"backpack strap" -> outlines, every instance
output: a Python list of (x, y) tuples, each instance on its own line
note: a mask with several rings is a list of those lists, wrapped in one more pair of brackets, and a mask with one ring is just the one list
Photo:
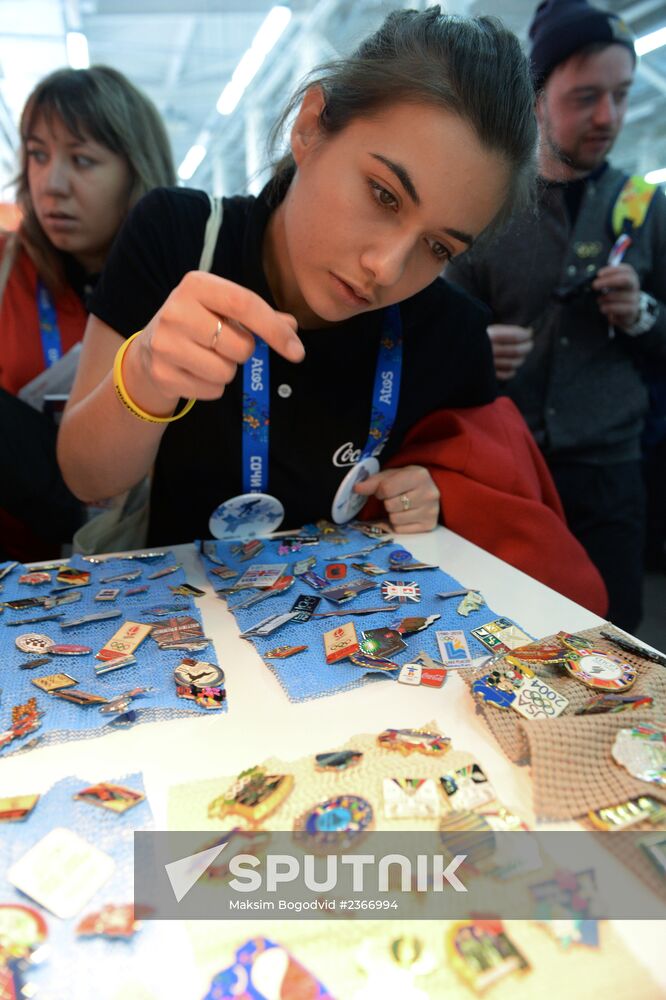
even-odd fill
[(613, 206), (611, 214), (611, 223), (613, 232), (616, 238), (625, 233), (630, 234), (641, 227), (645, 220), (657, 189), (658, 185), (648, 183), (641, 175), (634, 175), (627, 178)]
[(223, 206), (221, 198), (214, 197), (209, 195), (211, 210), (206, 225), (203, 246), (199, 266), (199, 270), (209, 272), (212, 266), (213, 258), (216, 245), (223, 218)]

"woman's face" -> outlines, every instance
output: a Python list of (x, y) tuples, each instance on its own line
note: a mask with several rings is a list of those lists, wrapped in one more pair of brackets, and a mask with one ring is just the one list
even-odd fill
[(59, 118), (38, 116), (26, 140), (29, 190), (37, 218), (48, 238), (58, 249), (70, 253), (91, 273), (101, 270), (108, 251), (128, 210), (132, 181), (129, 166), (123, 158), (88, 137), (78, 138), (67, 129)]
[(293, 312), (303, 327), (344, 321), (350, 316), (404, 300), (432, 282), (450, 258), (466, 249), (499, 212), (509, 183), (509, 169), (501, 157), (483, 147), (472, 128), (456, 115), (425, 105), (399, 103), (370, 118), (356, 119), (339, 134), (322, 138), (316, 124), (321, 107), (321, 91), (313, 90), (307, 93), (292, 133), (292, 150), (298, 168), (284, 201), (270, 223), (265, 256), (268, 277), (281, 308)]

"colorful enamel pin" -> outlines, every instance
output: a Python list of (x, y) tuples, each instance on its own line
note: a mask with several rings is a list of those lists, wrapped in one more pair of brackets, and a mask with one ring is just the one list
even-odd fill
[(254, 767), (241, 773), (231, 789), (211, 802), (208, 808), (208, 817), (222, 819), (231, 814), (239, 815), (253, 825), (261, 823), (281, 805), (293, 788), (293, 776), (288, 774), (266, 774), (260, 767)]
[(450, 745), (450, 738), (438, 733), (425, 730), (407, 729), (387, 729), (377, 737), (379, 746), (384, 749), (399, 752), (404, 755), (419, 753), (429, 756), (446, 754)]

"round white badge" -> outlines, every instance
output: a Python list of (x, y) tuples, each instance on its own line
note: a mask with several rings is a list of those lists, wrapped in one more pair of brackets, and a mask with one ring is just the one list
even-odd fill
[(340, 484), (334, 498), (331, 515), (333, 521), (337, 524), (343, 524), (353, 519), (365, 504), (368, 498), (353, 491), (356, 484), (364, 481), (379, 471), (380, 465), (377, 459), (372, 456), (361, 460), (351, 468)]
[(282, 503), (273, 496), (260, 493), (248, 493), (225, 500), (212, 514), (209, 521), (209, 529), (214, 538), (221, 539), (251, 538), (270, 534), (278, 529), (283, 520), (285, 512)]
[(48, 653), (55, 644), (55, 640), (44, 634), (34, 633), (25, 633), (15, 638), (15, 644), (20, 651), (27, 653)]

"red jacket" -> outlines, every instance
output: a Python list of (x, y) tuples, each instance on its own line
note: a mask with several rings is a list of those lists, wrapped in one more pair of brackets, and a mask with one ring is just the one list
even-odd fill
[[(24, 249), (20, 248), (17, 252), (0, 304), (0, 387), (14, 395), (26, 384), (43, 371), (45, 366), (39, 324), (39, 315), (37, 305), (37, 272), (33, 261)], [(83, 338), (87, 317), (84, 307), (73, 289), (66, 287), (55, 299), (55, 306), (61, 338), (63, 354)], [(0, 233), (0, 257), (5, 252), (6, 240)]]
[[(442, 520), (446, 527), (600, 616), (604, 616), (608, 606), (606, 590), (600, 575), (583, 548), (568, 529), (559, 497), (544, 459), (519, 411), (507, 397), (501, 397), (486, 406), (437, 411), (420, 421), (407, 435), (399, 453), (386, 463), (386, 468), (419, 465), (427, 467), (440, 492)], [(363, 517), (381, 519), (383, 510), (379, 501), (372, 497), (364, 508)]]

